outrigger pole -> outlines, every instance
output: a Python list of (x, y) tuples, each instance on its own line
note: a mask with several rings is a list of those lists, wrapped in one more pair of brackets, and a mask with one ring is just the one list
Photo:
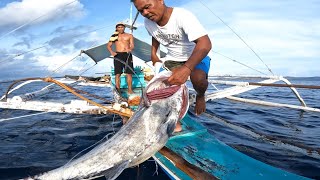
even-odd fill
[(281, 87), (298, 88), (317, 89), (320, 89), (320, 86), (316, 85), (311, 85), (293, 84), (278, 84), (268, 83), (246, 82), (228, 81), (210, 80), (211, 83), (222, 84), (228, 85), (245, 86), (250, 86), (248, 85), (257, 86), (262, 86), (277, 87)]
[(316, 89), (320, 89), (320, 86), (314, 85), (309, 85), (293, 84), (270, 84), (260, 83), (248, 82), (248, 85), (259, 86), (264, 86), (279, 87), (288, 87), (301, 88)]
[[(91, 104), (100, 108), (106, 112), (108, 113), (112, 113), (117, 114), (121, 116), (127, 117), (131, 117), (133, 115), (133, 111), (131, 109), (127, 108), (115, 108), (115, 106), (110, 107), (108, 106), (103, 105), (87, 98), (81, 95), (80, 93), (82, 93), (86, 94), (90, 96), (90, 94), (84, 91), (81, 91), (76, 89), (50, 77), (45, 77), (47, 78), (31, 78), (21, 79), (16, 81), (10, 85), (6, 92), (4, 96), (4, 100), (7, 100), (7, 97), (11, 88), (16, 84), (22, 81), (35, 80), (41, 80), (45, 82), (49, 82), (54, 83), (63, 88), (74, 95), (87, 102)], [(34, 94), (30, 94), (28, 95), (27, 95), (15, 98), (13, 99), (23, 102), (35, 96)], [(35, 93), (42, 94), (43, 94), (50, 91), (50, 89), (46, 88), (48, 89), (42, 89), (45, 91), (40, 91)], [(10, 103), (5, 103), (3, 104), (10, 107)], [(64, 108), (59, 109), (63, 112), (67, 110)], [(21, 105), (19, 105), (19, 107), (23, 105), (26, 104), (24, 103)], [(58, 107), (62, 105), (59, 105), (55, 107)], [(49, 109), (45, 110), (49, 112)], [(97, 98), (97, 96), (94, 97)]]

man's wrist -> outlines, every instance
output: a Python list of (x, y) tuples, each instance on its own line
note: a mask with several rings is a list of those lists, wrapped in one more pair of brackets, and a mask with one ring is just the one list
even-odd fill
[(192, 72), (192, 69), (188, 66), (185, 64), (182, 65), (190, 70), (190, 72)]
[(160, 60), (152, 60), (153, 65), (155, 65), (157, 63), (162, 63), (162, 61)]

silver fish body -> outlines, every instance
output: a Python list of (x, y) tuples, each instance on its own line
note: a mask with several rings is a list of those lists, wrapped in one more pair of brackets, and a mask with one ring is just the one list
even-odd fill
[[(126, 168), (140, 164), (152, 156), (164, 146), (174, 130), (177, 121), (181, 119), (187, 111), (188, 103), (188, 89), (184, 84), (169, 97), (150, 100), (147, 96), (138, 109), (130, 119), (128, 123), (123, 126), (113, 137), (99, 145), (86, 154), (61, 167), (34, 177), (34, 179), (58, 180), (65, 179), (90, 179), (94, 177), (104, 176), (108, 179), (114, 179)], [(157, 91), (161, 92), (162, 89), (171, 90), (170, 86), (166, 85), (163, 81), (169, 77), (171, 73), (169, 72), (165, 72), (157, 75), (148, 85), (146, 89), (146, 93)]]

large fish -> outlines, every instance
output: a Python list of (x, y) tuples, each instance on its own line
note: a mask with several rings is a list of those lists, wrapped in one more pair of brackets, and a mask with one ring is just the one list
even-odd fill
[(61, 167), (39, 175), (32, 178), (35, 179), (43, 179), (47, 180), (64, 179), (90, 179), (94, 177), (104, 176), (108, 179), (115, 179), (126, 168), (138, 165), (148, 159), (163, 147), (173, 132), (176, 124), (185, 114), (188, 108), (188, 90), (186, 85), (176, 86), (170, 86), (165, 82), (172, 73), (166, 71), (159, 74), (148, 83), (138, 109), (130, 119), (113, 137), (99, 145), (86, 154), (68, 163)]

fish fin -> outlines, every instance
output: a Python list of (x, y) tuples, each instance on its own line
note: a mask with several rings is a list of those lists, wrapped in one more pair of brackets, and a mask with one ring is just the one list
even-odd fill
[(128, 161), (126, 161), (122, 163), (114, 166), (111, 168), (110, 168), (103, 173), (106, 179), (109, 180), (113, 180), (117, 178), (122, 172), (122, 171), (128, 167), (130, 162)]

